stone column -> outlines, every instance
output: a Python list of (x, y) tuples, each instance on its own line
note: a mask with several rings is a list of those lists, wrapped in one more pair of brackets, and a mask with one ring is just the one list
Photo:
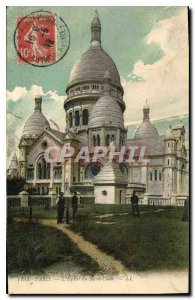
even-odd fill
[(119, 151), (120, 147), (120, 130), (121, 129), (117, 128), (116, 139), (116, 147)]
[(65, 161), (63, 161), (62, 164), (62, 181), (61, 190), (64, 194), (65, 190)]
[(35, 162), (34, 171), (34, 175), (33, 186), (36, 186), (37, 178), (37, 165)]
[(23, 191), (18, 194), (21, 196), (21, 206), (24, 207), (28, 207), (28, 201), (29, 193), (27, 191)]
[(105, 128), (102, 127), (101, 132), (101, 143), (99, 143), (103, 146), (105, 146)]
[(144, 193), (146, 194), (143, 194), (143, 204), (148, 205), (149, 196), (148, 193)]
[(56, 192), (52, 191), (50, 191), (49, 194), (51, 198), (50, 206), (54, 207), (56, 204), (57, 196)]
[(51, 163), (50, 166), (50, 189), (54, 188), (53, 187), (54, 177), (54, 170), (53, 163)]
[(174, 205), (175, 207), (176, 203), (176, 196), (177, 195), (173, 194), (171, 196), (171, 205)]
[(84, 125), (83, 124), (83, 114), (82, 109), (81, 107), (79, 111), (80, 121), (80, 126)]

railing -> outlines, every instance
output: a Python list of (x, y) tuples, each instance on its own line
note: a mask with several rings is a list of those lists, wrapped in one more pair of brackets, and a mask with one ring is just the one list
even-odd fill
[(169, 198), (162, 198), (158, 197), (160, 198), (150, 198), (148, 199), (148, 203), (149, 205), (162, 206), (170, 206), (171, 204), (171, 199)]
[(176, 201), (176, 205), (179, 206), (184, 206), (186, 199), (187, 198), (177, 198)]

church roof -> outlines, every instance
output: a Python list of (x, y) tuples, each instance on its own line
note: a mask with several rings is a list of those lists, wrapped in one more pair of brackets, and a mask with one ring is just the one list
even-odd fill
[(26, 121), (23, 128), (22, 136), (35, 136), (35, 137), (41, 134), (46, 128), (50, 128), (49, 122), (48, 121), (42, 113), (41, 108), (42, 99), (41, 96), (36, 96), (35, 99), (35, 107), (34, 111)]
[(136, 130), (134, 135), (134, 139), (141, 139), (148, 138), (146, 139), (156, 138), (158, 137), (158, 133), (157, 130), (154, 125), (150, 122), (149, 113), (150, 110), (146, 99), (146, 102), (143, 109), (143, 120), (141, 124), (140, 124)]
[(119, 184), (126, 185), (128, 184), (128, 180), (126, 176), (123, 174), (121, 172), (118, 164), (114, 162), (107, 162), (96, 177), (94, 178), (93, 183), (94, 184)]
[[(93, 18), (91, 29), (92, 27), (92, 41), (90, 47), (86, 52), (82, 54), (78, 61), (75, 64), (72, 69), (70, 74), (70, 78), (69, 82), (72, 83), (77, 82), (94, 81), (101, 82), (103, 79), (105, 71), (108, 70), (110, 73), (112, 83), (120, 87), (121, 87), (120, 78), (117, 68), (115, 64), (109, 55), (105, 52), (101, 46), (101, 26), (100, 21), (97, 15)], [(98, 30), (98, 35), (96, 34)]]
[(47, 131), (51, 132), (52, 134), (60, 140), (62, 141), (64, 139), (65, 133), (64, 133), (52, 128), (48, 128)]
[(148, 155), (162, 155), (164, 154), (165, 146), (164, 142), (165, 138), (165, 135), (161, 135), (156, 137), (150, 138), (130, 139), (127, 140), (126, 145), (129, 146), (144, 146), (146, 147), (146, 151)]
[(119, 105), (116, 100), (110, 93), (111, 88), (110, 86), (111, 78), (110, 74), (108, 70), (107, 69), (104, 75), (104, 95), (100, 98), (97, 101), (91, 112), (89, 120), (89, 127), (96, 127), (106, 125), (122, 127), (124, 127), (124, 123), (123, 114)]

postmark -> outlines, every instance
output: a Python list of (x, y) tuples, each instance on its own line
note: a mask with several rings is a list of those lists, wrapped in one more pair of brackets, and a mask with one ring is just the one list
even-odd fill
[(69, 48), (70, 44), (70, 33), (67, 25), (63, 19), (56, 14), (46, 11), (36, 11), (24, 17), (17, 17), (17, 25), (16, 29), (14, 33), (14, 44), (18, 55), (17, 60), (18, 64), (27, 63), (39, 67), (44, 67), (52, 65), (60, 61), (66, 54)]

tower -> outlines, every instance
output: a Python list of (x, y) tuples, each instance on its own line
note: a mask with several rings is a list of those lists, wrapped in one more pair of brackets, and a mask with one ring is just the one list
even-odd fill
[(164, 141), (165, 145), (164, 161), (163, 172), (164, 183), (163, 190), (163, 197), (167, 198), (171, 197), (171, 195), (176, 193), (177, 189), (177, 173), (176, 162), (177, 164), (176, 157), (176, 140), (173, 129), (172, 130), (171, 124), (166, 132), (166, 136)]
[(93, 108), (99, 98), (103, 96), (104, 87), (103, 82), (105, 72), (108, 70), (110, 75), (111, 95), (115, 98), (119, 105), (122, 112), (125, 110), (125, 104), (123, 100), (123, 94), (124, 92), (121, 84), (118, 70), (114, 62), (108, 54), (104, 50), (101, 44), (101, 23), (96, 10), (96, 12), (91, 24), (91, 41), (89, 49), (82, 54), (71, 70), (69, 83), (66, 89), (67, 98), (64, 103), (64, 108), (66, 113), (67, 125), (67, 130), (75, 131), (84, 144), (88, 144), (88, 135), (87, 133), (90, 116)]

